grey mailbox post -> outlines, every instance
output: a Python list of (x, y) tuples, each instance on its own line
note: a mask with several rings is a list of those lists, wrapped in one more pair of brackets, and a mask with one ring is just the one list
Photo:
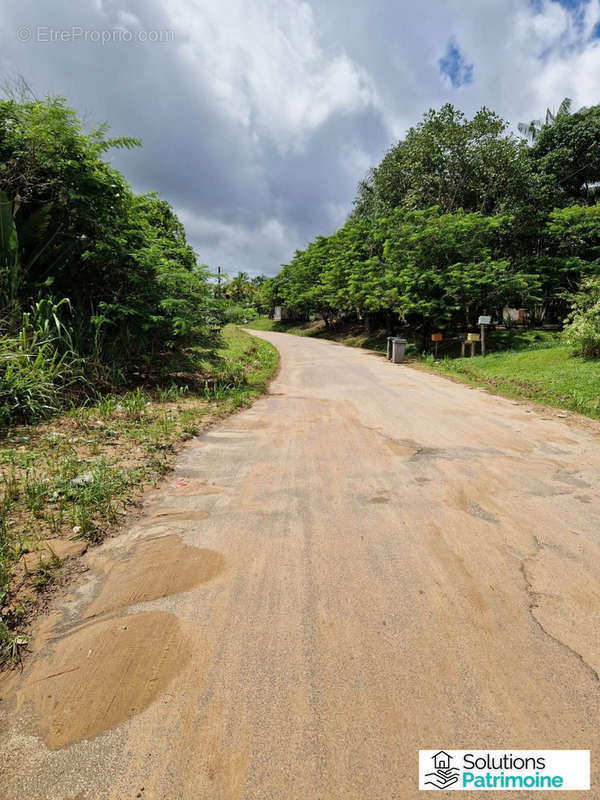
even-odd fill
[(393, 338), (395, 338), (391, 336), (387, 337), (387, 359), (390, 360), (392, 359), (392, 350), (393, 344), (392, 346)]
[(393, 336), (392, 341), (392, 362), (396, 364), (403, 363), (405, 355), (407, 340)]
[(478, 318), (478, 323), (480, 327), (481, 334), (481, 353), (484, 358), (486, 354), (485, 333), (485, 327), (491, 324), (491, 316), (483, 315)]

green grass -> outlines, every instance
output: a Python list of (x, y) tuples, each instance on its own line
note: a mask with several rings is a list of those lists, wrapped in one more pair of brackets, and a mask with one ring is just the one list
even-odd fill
[(124, 519), (144, 488), (157, 482), (170, 468), (176, 454), (185, 441), (200, 433), (212, 422), (250, 404), (263, 393), (279, 362), (275, 347), (231, 325), (223, 330), (221, 351), (204, 363), (197, 362), (198, 372), (192, 388), (175, 384), (150, 391), (141, 388), (119, 395), (107, 395), (93, 404), (76, 405), (67, 413), (48, 422), (9, 428), (6, 437), (0, 440), (0, 662), (18, 655), (20, 635), (28, 614), (36, 605), (36, 596), (47, 590), (60, 572), (60, 559), (53, 558), (28, 571), (24, 556), (39, 552), (48, 538), (82, 539), (94, 544), (100, 541)]
[(573, 356), (566, 346), (547, 346), (529, 350), (492, 353), (485, 358), (479, 357), (460, 359), (443, 359), (436, 362), (426, 361), (427, 368), (471, 384), (481, 386), (510, 397), (526, 399), (537, 403), (573, 411), (596, 419), (600, 419), (600, 361), (588, 360)]

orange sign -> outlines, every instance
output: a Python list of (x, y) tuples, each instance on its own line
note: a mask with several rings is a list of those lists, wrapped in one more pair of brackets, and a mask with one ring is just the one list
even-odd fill
[(435, 342), (438, 342), (443, 340), (443, 334), (441, 333), (433, 333), (431, 336), (431, 340)]

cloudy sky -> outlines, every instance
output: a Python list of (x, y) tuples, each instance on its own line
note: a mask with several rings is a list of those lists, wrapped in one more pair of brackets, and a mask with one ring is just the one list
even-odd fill
[(158, 190), (177, 210), (202, 261), (229, 271), (273, 272), (318, 233), (329, 233), (342, 223), (351, 206), (358, 180), (426, 109), (451, 101), (469, 114), (484, 104), (500, 113), (513, 124), (538, 116), (568, 95), (577, 107), (600, 102), (600, 0), (332, 0), (51, 0), (19, 0), (0, 7), (0, 75), (22, 74), (39, 95), (60, 93), (90, 121), (109, 121), (115, 134), (141, 137), (143, 150), (118, 153), (113, 160), (138, 191)]

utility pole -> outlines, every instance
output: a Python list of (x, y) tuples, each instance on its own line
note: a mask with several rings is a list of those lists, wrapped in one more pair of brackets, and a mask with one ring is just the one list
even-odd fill
[(218, 266), (218, 283), (217, 296), (219, 300), (221, 296), (221, 266)]

